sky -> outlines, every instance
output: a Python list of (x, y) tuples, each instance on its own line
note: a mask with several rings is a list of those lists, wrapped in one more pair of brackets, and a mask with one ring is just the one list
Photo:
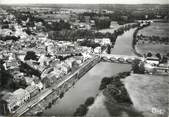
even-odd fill
[(0, 0), (0, 4), (65, 4), (69, 3), (74, 4), (169, 4), (169, 0)]

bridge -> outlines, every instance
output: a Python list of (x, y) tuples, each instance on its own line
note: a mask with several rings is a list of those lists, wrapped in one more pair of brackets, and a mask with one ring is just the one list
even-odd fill
[(136, 56), (122, 55), (108, 54), (101, 54), (100, 57), (101, 57), (101, 61), (111, 62), (120, 63), (129, 63), (127, 64), (133, 63), (131, 62), (135, 59), (145, 60), (143, 59), (145, 58)]

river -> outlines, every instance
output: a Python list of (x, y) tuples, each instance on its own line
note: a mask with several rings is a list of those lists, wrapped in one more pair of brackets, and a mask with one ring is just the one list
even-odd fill
[[(127, 64), (109, 63), (105, 62), (101, 62), (95, 66), (87, 73), (67, 92), (65, 94), (63, 98), (58, 100), (55, 105), (54, 104), (51, 108), (44, 111), (43, 115), (48, 116), (54, 115), (57, 116), (71, 116), (79, 106), (80, 104), (84, 104), (85, 100), (89, 97), (96, 97), (96, 96), (99, 92), (99, 88), (102, 78), (111, 76), (116, 74), (120, 72), (127, 71), (131, 69), (131, 65)], [(122, 35), (117, 38), (116, 43), (111, 53), (114, 54), (133, 55), (134, 55), (132, 51), (132, 45), (131, 47), (132, 41), (133, 33), (135, 29), (132, 29), (126, 32)], [(99, 103), (103, 106), (100, 106), (101, 110), (96, 108), (94, 109), (89, 110), (89, 115), (93, 115), (93, 113), (99, 112), (97, 115), (104, 115), (108, 116), (109, 114), (103, 104), (101, 102)]]

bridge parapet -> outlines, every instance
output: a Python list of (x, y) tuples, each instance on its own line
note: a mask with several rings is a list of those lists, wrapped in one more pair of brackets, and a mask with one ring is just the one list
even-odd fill
[(131, 62), (135, 59), (145, 60), (143, 59), (145, 58), (136, 56), (122, 55), (108, 54), (102, 54), (100, 55), (103, 61), (115, 62), (126, 63), (133, 63)]

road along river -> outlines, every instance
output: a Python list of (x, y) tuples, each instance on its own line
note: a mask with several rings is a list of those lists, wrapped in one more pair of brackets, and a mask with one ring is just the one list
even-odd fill
[[(101, 80), (105, 77), (108, 77), (116, 74), (120, 72), (128, 71), (131, 69), (131, 65), (127, 64), (109, 63), (105, 62), (101, 62), (95, 66), (78, 81), (69, 91), (65, 93), (65, 94), (61, 99), (57, 100), (56, 104), (51, 107), (51, 108), (44, 111), (43, 114), (44, 115), (66, 116), (70, 115), (69, 116), (73, 115), (73, 114), (79, 106), (80, 104), (84, 104), (85, 100), (89, 97), (95, 97), (99, 92), (99, 88)], [(122, 35), (117, 38), (116, 43), (114, 47), (111, 52), (113, 54), (131, 55), (135, 55), (134, 54), (132, 50), (132, 44), (133, 34), (135, 30), (136, 29), (132, 29), (126, 32)], [(100, 115), (98, 114), (109, 116), (107, 115), (110, 115), (102, 103), (102, 108), (97, 115)], [(90, 115), (95, 112), (98, 112), (97, 109), (96, 109), (91, 110), (93, 111), (89, 110)]]

